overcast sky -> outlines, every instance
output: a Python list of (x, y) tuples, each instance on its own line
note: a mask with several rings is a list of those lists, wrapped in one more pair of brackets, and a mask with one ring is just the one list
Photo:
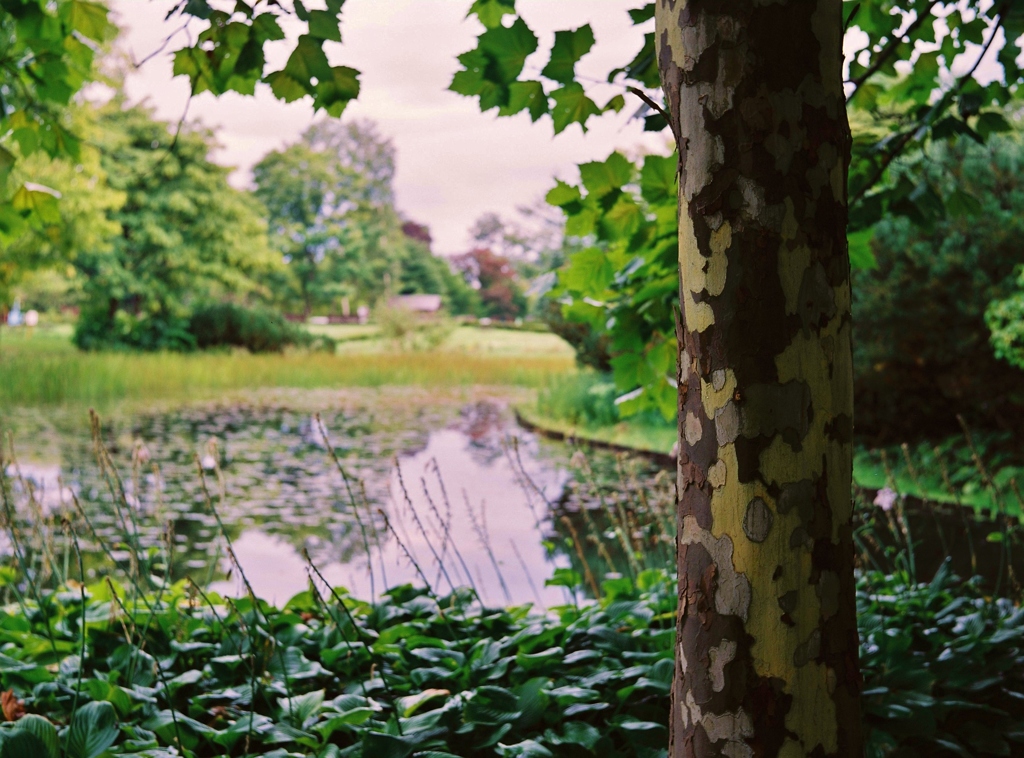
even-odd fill
[[(489, 210), (506, 215), (544, 195), (555, 177), (574, 178), (575, 163), (605, 158), (613, 149), (661, 148), (665, 137), (643, 133), (641, 123), (627, 120), (640, 104), (631, 96), (623, 113), (596, 118), (585, 136), (576, 124), (555, 138), (549, 118), (532, 124), (526, 114), (499, 119), (492, 113), (480, 114), (477, 101), (446, 90), (458, 66), (456, 55), (474, 47), (480, 24), (465, 16), (469, 0), (348, 0), (342, 18), (343, 44), (326, 43), (331, 63), (349, 65), (362, 71), (362, 95), (345, 112), (342, 119), (373, 119), (397, 147), (396, 191), (400, 210), (410, 218), (431, 226), (437, 252), (448, 254), (464, 251), (469, 244), (466, 232), (475, 219)], [(238, 187), (248, 185), (250, 168), (266, 153), (295, 140), (314, 118), (308, 99), (285, 106), (261, 85), (255, 97), (200, 95), (192, 101), (188, 115), (216, 128), (223, 147), (214, 158), (238, 169), (231, 179)], [(628, 62), (639, 48), (645, 28), (633, 28), (626, 11), (640, 4), (635, 0), (519, 0), (517, 7), (540, 38), (538, 53), (527, 61), (527, 70), (536, 71), (545, 64), (555, 30), (591, 23), (598, 43), (576, 68), (581, 76), (602, 80), (612, 68)], [(171, 77), (171, 52), (187, 43), (183, 34), (128, 79), (128, 95), (134, 100), (148, 99), (163, 119), (178, 121), (185, 107), (189, 90), (185, 79)], [(122, 45), (139, 60), (158, 49), (166, 36), (182, 25), (163, 18), (174, 3), (168, 0), (113, 0), (117, 21), (126, 30)], [(601, 104), (622, 88), (587, 84), (594, 97)], [(269, 55), (272, 68), (282, 66), (288, 49), (281, 42)], [(203, 25), (193, 22), (191, 33), (201, 31)]]

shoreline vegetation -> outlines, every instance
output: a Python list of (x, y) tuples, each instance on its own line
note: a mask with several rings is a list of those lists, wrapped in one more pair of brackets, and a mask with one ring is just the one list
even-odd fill
[[(497, 607), (482, 603), (475, 588), (428, 579), (456, 561), (458, 545), (432, 549), (435, 560), (416, 564), (421, 582), (396, 586), (369, 601), (327, 584), (307, 554), (308, 589), (279, 607), (254, 596), (201, 473), (206, 500), (246, 591), (233, 598), (170, 576), (174, 535), (149, 546), (139, 540), (132, 510), (103, 446), (95, 454), (106, 473), (111, 504), (126, 520), (116, 543), (98, 535), (81, 507), (44, 517), (30, 490), (19, 500), (0, 466), (0, 503), (11, 556), (0, 569), (0, 682), (4, 720), (0, 725), (0, 756), (43, 758), (203, 758), (221, 755), (287, 758), (444, 758), (665, 757), (674, 646), (676, 586), (664, 514), (642, 498), (628, 505), (583, 506), (581, 528), (565, 540), (572, 567), (556, 568), (545, 584), (566, 590), (565, 603), (545, 609), (528, 605)], [(944, 562), (931, 577), (915, 567), (913, 541), (901, 520), (868, 508), (856, 542), (864, 554), (857, 589), (864, 695), (863, 723), (870, 756), (955, 754), (982, 757), (1012, 755), (1024, 739), (1024, 610), (1011, 601), (988, 596), (979, 579), (961, 581)], [(81, 567), (81, 545), (95, 539), (109, 553), (109, 572), (100, 582), (87, 579)], [(438, 510), (417, 527), (447, 544), (446, 523)], [(593, 555), (612, 557), (601, 572)], [(372, 567), (374, 547), (366, 540), (364, 549)], [(615, 486), (632, 492), (626, 475)]]
[(376, 387), (402, 385), (432, 387), (484, 385), (542, 386), (553, 377), (575, 371), (571, 348), (552, 334), (457, 327), (441, 346), (432, 350), (403, 350), (382, 338), (375, 338), (363, 327), (321, 327), (315, 331), (334, 337), (341, 335), (337, 353), (307, 352), (252, 354), (243, 351), (194, 353), (79, 352), (69, 343), (70, 330), (57, 327), (30, 334), (0, 330), (0, 406), (104, 405), (125, 400), (187, 400), (243, 389)]

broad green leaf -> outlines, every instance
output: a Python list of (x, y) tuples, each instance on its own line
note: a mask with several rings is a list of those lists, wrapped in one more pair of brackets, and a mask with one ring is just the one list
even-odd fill
[(1013, 130), (1012, 126), (1001, 113), (992, 111), (979, 114), (975, 123), (975, 131), (986, 141), (991, 134), (998, 133), (1009, 132)]
[(638, 25), (654, 18), (655, 12), (655, 3), (647, 3), (647, 4), (637, 9), (629, 10), (628, 13), (634, 25)]
[(57, 730), (53, 723), (38, 714), (26, 714), (16, 722), (16, 731), (24, 731), (32, 734), (45, 746), (47, 758), (59, 758), (60, 748), (60, 742)]
[(0, 187), (8, 176), (15, 165), (16, 160), (13, 154), (9, 151), (1, 146), (0, 147)]
[(105, 702), (92, 702), (80, 707), (73, 715), (65, 739), (66, 758), (98, 758), (116, 741), (119, 731), (113, 706)]
[(283, 717), (298, 725), (302, 725), (311, 717), (315, 715), (323, 704), (326, 692), (322, 689), (289, 698), (281, 698), (278, 703)]
[(409, 758), (419, 745), (414, 739), (373, 731), (364, 732), (362, 743), (362, 755), (377, 758)]
[(431, 700), (439, 698), (446, 698), (452, 694), (448, 689), (427, 689), (422, 692), (417, 694), (399, 698), (398, 703), (398, 708), (404, 718), (411, 717), (422, 706)]
[(58, 201), (60, 196), (55, 190), (30, 183), (26, 183), (16, 191), (12, 198), (13, 207), (25, 213), (33, 215), (44, 224), (60, 224), (61, 218)]
[(579, 745), (589, 751), (593, 751), (596, 745), (601, 738), (601, 733), (595, 726), (579, 721), (569, 721), (562, 726), (561, 734), (557, 734), (553, 730), (549, 730), (546, 737), (551, 744), (572, 744)]
[(596, 41), (590, 24), (586, 24), (574, 30), (557, 31), (549, 62), (541, 72), (542, 75), (563, 84), (567, 84), (575, 80), (575, 64), (586, 54), (590, 51)]
[(532, 121), (537, 121), (544, 113), (548, 112), (548, 99), (541, 82), (534, 80), (512, 82), (508, 89), (509, 97), (508, 104), (499, 108), (499, 115), (504, 116), (513, 115), (523, 110), (528, 110)]
[(307, 87), (313, 87), (313, 80), (329, 79), (332, 75), (332, 71), (322, 47), (323, 40), (319, 40), (309, 35), (301, 35), (284, 68), (284, 72)]
[(869, 270), (877, 267), (877, 263), (870, 244), (874, 234), (873, 227), (848, 235), (849, 252), (852, 269)]
[(606, 289), (611, 282), (614, 275), (614, 270), (605, 251), (599, 248), (593, 247), (578, 251), (571, 257), (568, 268), (562, 271), (560, 279), (570, 291), (586, 293), (599, 293)]
[(979, 200), (972, 195), (962, 189), (957, 188), (946, 198), (945, 203), (946, 209), (949, 214), (955, 217), (966, 217), (975, 216), (981, 213), (983, 209)]
[(320, 10), (310, 10), (308, 26), (310, 35), (322, 40), (330, 40), (338, 42), (342, 41), (338, 17), (328, 11)]
[(652, 154), (645, 157), (640, 177), (641, 192), (644, 199), (651, 203), (676, 202), (678, 159), (677, 154), (673, 153), (667, 156), (660, 156)]
[(96, 42), (102, 42), (112, 37), (117, 31), (117, 27), (108, 20), (108, 9), (99, 3), (82, 0), (72, 0), (68, 7), (69, 20), (73, 28), (81, 35)]
[(554, 754), (543, 745), (533, 739), (529, 739), (521, 742), (510, 745), (498, 745), (498, 754), (504, 758), (553, 758)]
[(521, 713), (516, 695), (505, 688), (493, 686), (481, 686), (469, 698), (463, 710), (463, 719), (469, 723), (493, 725), (510, 724), (520, 717)]
[(15, 729), (8, 731), (0, 732), (0, 758), (52, 758), (46, 744), (35, 734), (26, 730)]
[(582, 182), (592, 197), (599, 198), (614, 190), (620, 189), (631, 181), (633, 177), (634, 167), (622, 154), (616, 151), (611, 154), (605, 161), (597, 161), (581, 164), (579, 168)]
[(491, 64), (487, 67), (486, 78), (498, 84), (508, 85), (517, 79), (523, 68), (526, 58), (536, 50), (538, 45), (537, 37), (520, 17), (509, 27), (499, 26), (489, 29), (478, 37), (478, 49), (487, 56)]
[(501, 26), (504, 15), (515, 15), (515, 0), (475, 0), (466, 16), (475, 15), (483, 25), (489, 29)]
[(591, 116), (600, 115), (601, 109), (585, 93), (581, 84), (573, 82), (563, 87), (553, 91), (551, 96), (555, 103), (551, 110), (555, 134), (560, 133), (572, 123), (579, 123), (582, 129), (586, 131), (586, 121)]
[(546, 202), (551, 205), (558, 207), (562, 207), (568, 205), (581, 199), (581, 193), (579, 188), (558, 180), (555, 187), (550, 190), (545, 197)]
[(313, 104), (315, 109), (323, 109), (334, 118), (339, 117), (349, 102), (358, 97), (360, 91), (359, 72), (355, 69), (343, 66), (332, 67), (330, 77), (322, 80), (316, 85), (316, 96)]
[(306, 85), (295, 78), (283, 70), (269, 74), (266, 78), (267, 83), (269, 83), (272, 91), (275, 96), (287, 103), (300, 99), (308, 94)]

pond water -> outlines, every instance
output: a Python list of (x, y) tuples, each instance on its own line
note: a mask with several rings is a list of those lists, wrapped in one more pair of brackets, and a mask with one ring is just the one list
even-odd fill
[[(428, 582), (441, 594), (453, 586), (474, 585), (487, 603), (563, 603), (565, 590), (544, 585), (555, 569), (576, 562), (579, 554), (567, 548), (566, 529), (606, 533), (608, 524), (578, 517), (587, 507), (600, 505), (615, 519), (607, 501), (635, 496), (595, 480), (595, 472), (622, 472), (622, 461), (608, 454), (589, 454), (585, 462), (566, 444), (540, 439), (516, 426), (509, 404), (525, 399), (514, 391), (462, 390), (450, 393), (389, 389), (368, 391), (267, 393), (180, 408), (119, 409), (102, 421), (100, 438), (120, 479), (105, 478), (81, 411), (8, 412), (4, 422), (15, 429), (20, 476), (12, 464), (8, 470), (28, 535), (34, 516), (64, 511), (72, 515), (84, 547), (87, 575), (96, 576), (130, 565), (132, 536), (155, 556), (166, 554), (166, 534), (173, 536), (171, 579), (187, 576), (226, 595), (243, 593), (243, 575), (257, 595), (280, 604), (308, 586), (306, 554), (330, 583), (367, 598), (397, 584)], [(653, 492), (652, 480), (664, 491), (666, 479), (647, 463), (630, 463), (636, 492)], [(59, 547), (50, 547), (53, 564), (69, 561)], [(595, 545), (589, 546), (590, 560), (600, 564)], [(233, 568), (228, 545), (243, 572)], [(38, 505), (28, 505), (30, 488)]]

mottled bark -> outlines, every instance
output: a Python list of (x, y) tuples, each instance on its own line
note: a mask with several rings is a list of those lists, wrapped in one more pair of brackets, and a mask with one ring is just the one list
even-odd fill
[(673, 692), (671, 756), (862, 756), (851, 515), (852, 374), (846, 184), (850, 139), (842, 90), (842, 0), (658, 0), (657, 37), (660, 68), (680, 158), (680, 298), (678, 521), (679, 612), (676, 677)]

